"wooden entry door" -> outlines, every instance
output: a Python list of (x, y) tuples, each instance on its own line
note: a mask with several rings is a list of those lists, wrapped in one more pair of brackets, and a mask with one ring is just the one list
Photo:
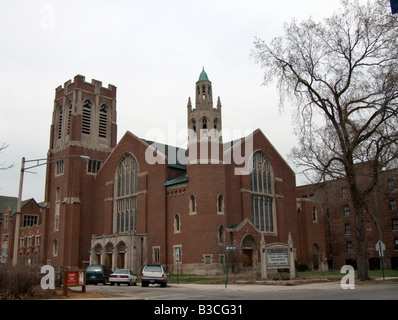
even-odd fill
[(242, 260), (243, 267), (252, 267), (253, 265), (253, 257), (252, 259), (253, 253), (253, 249), (242, 249), (242, 254), (243, 262)]
[(125, 254), (124, 252), (120, 252), (119, 255), (119, 267), (120, 269), (124, 269), (125, 267)]
[(313, 265), (313, 270), (316, 271), (314, 270), (319, 270), (319, 255), (315, 254), (314, 253), (312, 257)]

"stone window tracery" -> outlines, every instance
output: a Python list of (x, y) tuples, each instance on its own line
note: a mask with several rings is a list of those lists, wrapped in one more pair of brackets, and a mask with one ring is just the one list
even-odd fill
[(137, 188), (138, 166), (136, 160), (132, 155), (126, 154), (121, 161), (117, 168), (116, 177), (116, 232), (120, 233), (130, 231), (136, 231), (137, 207), (137, 195), (138, 191)]
[(250, 175), (250, 188), (252, 196), (252, 223), (260, 232), (274, 232), (275, 223), (274, 208), (274, 193), (272, 181), (272, 167), (266, 155), (261, 151), (256, 151), (253, 156), (253, 169)]

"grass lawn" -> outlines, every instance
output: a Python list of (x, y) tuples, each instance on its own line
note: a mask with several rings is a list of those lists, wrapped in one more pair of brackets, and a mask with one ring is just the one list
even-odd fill
[[(225, 284), (226, 275), (214, 276), (208, 276), (189, 274), (180, 274), (178, 277), (178, 283), (183, 283), (187, 284), (191, 283), (202, 284)], [(344, 275), (339, 272), (341, 271), (327, 271), (323, 272), (319, 271), (312, 272), (309, 271), (305, 272), (297, 272), (297, 279), (302, 280), (325, 279), (331, 281), (340, 281)], [(228, 284), (243, 282), (241, 281), (254, 282), (262, 279), (254, 275), (244, 275), (229, 273), (228, 278)], [(269, 275), (268, 280), (289, 280), (289, 273), (278, 272), (278, 273)], [(372, 270), (368, 272), (371, 279), (382, 278), (383, 275), (381, 270)], [(384, 270), (385, 278), (394, 277), (398, 277), (398, 270)], [(168, 283), (177, 284), (177, 274), (170, 274), (168, 277)], [(398, 281), (397, 279), (387, 281)]]

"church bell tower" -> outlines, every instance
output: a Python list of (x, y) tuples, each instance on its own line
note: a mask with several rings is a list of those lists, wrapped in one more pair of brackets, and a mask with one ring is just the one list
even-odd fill
[(46, 233), (44, 237), (43, 262), (48, 264), (75, 267), (83, 265), (90, 258), (86, 248), (90, 248), (93, 221), (96, 213), (87, 208), (92, 208), (95, 200), (92, 191), (96, 176), (116, 144), (116, 87), (110, 84), (107, 88), (102, 86), (102, 82), (94, 79), (90, 82), (86, 82), (84, 76), (76, 75), (73, 80), (66, 81), (64, 85), (56, 88), (55, 93), (53, 116), (50, 132), (50, 144), (47, 159), (45, 198), (46, 205), (45, 216)]
[[(221, 132), (222, 128), (221, 115), (221, 102), (218, 96), (216, 109), (213, 106), (213, 94), (212, 83), (209, 79), (207, 74), (203, 68), (195, 87), (196, 98), (195, 103), (195, 108), (192, 107), (191, 99), (189, 97), (187, 106), (188, 112), (188, 134), (189, 144), (188, 149), (192, 151), (196, 147), (197, 154), (193, 157), (191, 152), (188, 162), (196, 161), (201, 158), (202, 163), (205, 159), (222, 160), (222, 137)], [(207, 154), (204, 154), (203, 150), (207, 148), (208, 150)], [(215, 156), (215, 150), (218, 149), (218, 154)]]

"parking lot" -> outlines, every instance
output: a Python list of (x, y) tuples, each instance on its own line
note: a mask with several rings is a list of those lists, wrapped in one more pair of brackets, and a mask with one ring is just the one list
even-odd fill
[(270, 300), (358, 300), (398, 300), (398, 283), (373, 283), (357, 285), (355, 289), (347, 290), (342, 289), (339, 282), (330, 282), (326, 283), (316, 283), (292, 286), (266, 285), (240, 285), (232, 284), (225, 288), (225, 285), (217, 284), (212, 285), (198, 284), (169, 284), (167, 287), (163, 288), (158, 285), (151, 285), (148, 287), (142, 287), (140, 283), (136, 286), (119, 285), (121, 286), (100, 285), (91, 285), (87, 286), (87, 292), (97, 292), (111, 296), (115, 299), (158, 300)]

